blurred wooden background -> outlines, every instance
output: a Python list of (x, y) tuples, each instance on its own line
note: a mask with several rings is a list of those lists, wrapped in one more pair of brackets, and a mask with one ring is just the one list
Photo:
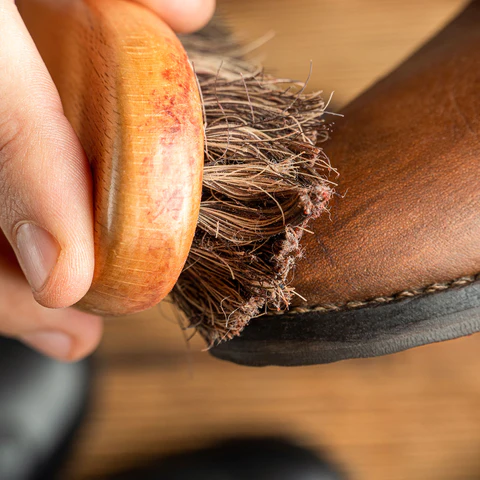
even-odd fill
[(311, 89), (323, 90), (327, 95), (335, 90), (335, 104), (341, 105), (351, 100), (380, 77), (386, 74), (437, 31), (468, 2), (463, 0), (260, 0), (217, 0), (219, 6), (218, 11), (239, 38), (252, 41), (273, 33), (274, 37), (256, 52), (265, 59), (263, 63), (267, 70), (280, 76), (303, 80), (307, 77), (312, 60), (313, 72), (309, 85)]
[[(175, 312), (167, 305), (133, 317), (107, 321), (104, 341), (96, 358), (96, 375), (91, 412), (77, 439), (76, 446), (64, 474), (66, 480), (100, 479), (111, 473), (144, 462), (157, 456), (203, 446), (216, 440), (240, 434), (283, 434), (326, 454), (346, 472), (350, 480), (471, 480), (480, 478), (480, 335), (412, 350), (388, 357), (343, 362), (331, 365), (288, 369), (275, 368), (253, 369), (220, 362), (204, 352), (202, 340), (196, 337), (188, 347), (176, 322)], [(313, 60), (313, 72), (310, 87), (322, 89), (328, 94), (335, 89), (335, 105), (343, 105), (402, 60), (466, 4), (459, 0), (301, 0), (220, 0), (219, 10), (236, 34), (246, 39), (256, 39), (273, 29), (276, 36), (257, 52), (264, 56), (267, 69), (279, 75), (304, 79)]]

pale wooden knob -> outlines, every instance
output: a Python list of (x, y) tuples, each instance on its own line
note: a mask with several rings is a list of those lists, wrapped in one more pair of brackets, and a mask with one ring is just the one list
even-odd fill
[(20, 11), (48, 68), (59, 91), (65, 112), (81, 141), (92, 167), (94, 182), (95, 228), (95, 271), (92, 285), (88, 293), (77, 305), (81, 309), (106, 315), (128, 314), (143, 310), (160, 302), (172, 289), (185, 263), (195, 231), (201, 196), (203, 161), (203, 124), (201, 103), (195, 77), (182, 45), (172, 31), (153, 12), (132, 2), (119, 0), (29, 0), (20, 6)]

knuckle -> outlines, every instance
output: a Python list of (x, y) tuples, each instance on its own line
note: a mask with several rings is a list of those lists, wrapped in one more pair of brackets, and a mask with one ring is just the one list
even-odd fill
[(10, 115), (2, 115), (0, 119), (0, 222), (4, 223), (6, 217), (15, 217), (21, 214), (22, 209), (20, 199), (17, 193), (18, 188), (17, 181), (18, 177), (22, 175), (22, 169), (24, 161), (28, 151), (29, 139), (30, 136), (24, 122), (18, 116)]
[(0, 175), (8, 167), (12, 160), (13, 160), (20, 155), (22, 143), (24, 145), (25, 130), (24, 123), (18, 118), (12, 115), (4, 116), (0, 121)]

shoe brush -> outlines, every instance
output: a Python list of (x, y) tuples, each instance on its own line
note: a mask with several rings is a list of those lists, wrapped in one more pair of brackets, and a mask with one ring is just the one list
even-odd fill
[(212, 344), (238, 335), (251, 318), (268, 311), (287, 309), (296, 292), (290, 286), (296, 260), (302, 254), (300, 239), (307, 230), (308, 221), (326, 210), (333, 191), (335, 172), (320, 145), (328, 136), (328, 126), (324, 119), (325, 104), (320, 92), (305, 93), (305, 83), (274, 77), (243, 59), (243, 51), (222, 28), (210, 27), (199, 33), (178, 38), (158, 16), (141, 6), (127, 0), (29, 0), (18, 7), (58, 89), (66, 115), (76, 132), (91, 164), (94, 188), (95, 242), (95, 267), (93, 284), (77, 308), (103, 315), (124, 315), (144, 310), (161, 302), (168, 294), (187, 316), (188, 322)]

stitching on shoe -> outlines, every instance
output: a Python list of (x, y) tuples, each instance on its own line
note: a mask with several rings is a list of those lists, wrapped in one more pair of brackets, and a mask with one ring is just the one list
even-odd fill
[(310, 307), (295, 307), (289, 310), (267, 312), (271, 315), (288, 314), (299, 314), (313, 312), (327, 312), (356, 309), (368, 306), (375, 306), (389, 303), (407, 298), (435, 293), (449, 289), (461, 287), (465, 286), (480, 280), (480, 273), (472, 276), (466, 276), (444, 283), (435, 283), (425, 287), (418, 289), (405, 290), (389, 296), (385, 296), (377, 297), (363, 301), (352, 301), (342, 304), (323, 304)]

